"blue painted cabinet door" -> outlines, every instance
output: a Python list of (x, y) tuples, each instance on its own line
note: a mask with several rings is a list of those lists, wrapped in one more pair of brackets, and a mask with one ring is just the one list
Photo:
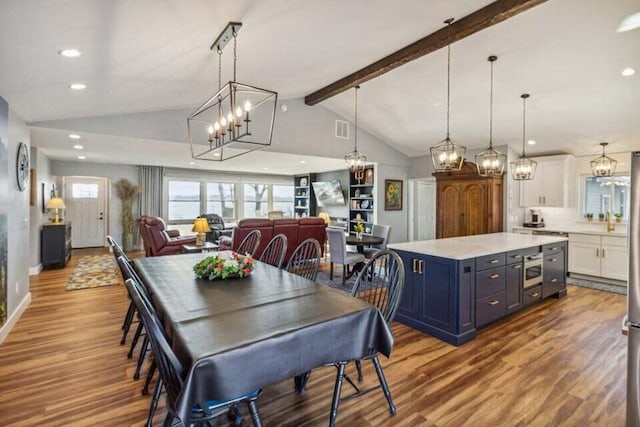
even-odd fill
[(446, 259), (426, 256), (419, 259), (423, 262), (422, 275), (416, 276), (414, 286), (418, 289), (414, 294), (418, 299), (418, 320), (452, 333), (456, 332), (457, 317), (456, 300), (457, 289), (456, 276), (456, 262)]
[(414, 317), (414, 299), (413, 295), (414, 283), (414, 278), (416, 274), (414, 271), (414, 267), (415, 263), (413, 258), (404, 253), (401, 253), (401, 257), (403, 262), (405, 273), (405, 280), (404, 287), (398, 308), (397, 313), (409, 317)]

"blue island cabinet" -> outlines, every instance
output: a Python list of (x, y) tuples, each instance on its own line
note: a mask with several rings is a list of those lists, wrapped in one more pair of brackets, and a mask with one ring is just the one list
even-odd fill
[(475, 259), (455, 260), (397, 250), (403, 261), (405, 272), (405, 284), (403, 294), (395, 317), (396, 321), (458, 346), (474, 339), (477, 333), (474, 325), (475, 313)]

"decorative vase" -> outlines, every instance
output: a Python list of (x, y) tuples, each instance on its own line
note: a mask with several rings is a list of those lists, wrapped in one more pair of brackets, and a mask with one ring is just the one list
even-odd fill
[(363, 234), (362, 232), (356, 232), (356, 239), (358, 240), (362, 240)]
[(125, 252), (129, 252), (133, 250), (133, 233), (123, 233), (122, 236), (122, 245), (123, 249)]

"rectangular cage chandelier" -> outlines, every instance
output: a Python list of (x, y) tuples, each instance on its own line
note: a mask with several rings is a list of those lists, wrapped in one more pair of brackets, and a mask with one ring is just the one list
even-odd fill
[[(225, 161), (270, 146), (272, 139), (277, 100), (277, 92), (238, 82), (236, 76), (237, 48), (237, 34), (242, 25), (238, 22), (230, 22), (211, 46), (211, 51), (215, 49), (218, 55), (218, 91), (211, 96), (187, 118), (188, 134), (192, 158), (200, 160)], [(223, 86), (221, 84), (221, 60), (222, 50), (232, 39), (234, 51), (233, 79)]]

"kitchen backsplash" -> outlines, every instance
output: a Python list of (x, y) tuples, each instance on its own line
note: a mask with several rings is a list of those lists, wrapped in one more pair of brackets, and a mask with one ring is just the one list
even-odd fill
[[(535, 208), (541, 212), (545, 222), (546, 228), (553, 229), (559, 229), (593, 231), (601, 231), (606, 227), (605, 223), (599, 222), (598, 218), (594, 218), (592, 222), (589, 222), (584, 219), (578, 220), (577, 208)], [(616, 231), (621, 232), (626, 231), (626, 224), (620, 223), (616, 223), (612, 220), (616, 227)], [(527, 213), (530, 213), (527, 208)]]

